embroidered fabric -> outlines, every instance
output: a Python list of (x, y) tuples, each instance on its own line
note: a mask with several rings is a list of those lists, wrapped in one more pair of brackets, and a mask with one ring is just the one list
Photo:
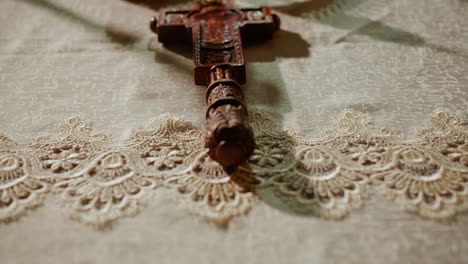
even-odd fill
[(193, 212), (222, 226), (235, 216), (247, 214), (255, 205), (271, 196), (278, 198), (294, 212), (319, 216), (328, 219), (340, 219), (362, 206), (369, 197), (369, 188), (375, 188), (381, 194), (401, 205), (409, 211), (430, 219), (448, 219), (468, 209), (468, 129), (461, 118), (449, 110), (441, 109), (431, 114), (431, 127), (420, 129), (416, 137), (407, 137), (398, 131), (373, 126), (367, 114), (351, 110), (344, 110), (334, 126), (314, 138), (290, 129), (284, 129), (272, 115), (259, 111), (252, 112), (249, 119), (256, 133), (257, 146), (249, 162), (232, 172), (227, 172), (209, 158), (203, 146), (203, 132), (177, 116), (165, 114), (154, 120), (148, 128), (135, 130), (127, 141), (118, 143), (112, 142), (108, 136), (94, 131), (90, 123), (78, 117), (72, 117), (59, 124), (50, 135), (39, 137), (27, 144), (18, 144), (4, 134), (0, 134), (0, 223), (16, 220), (28, 211), (41, 205), (46, 196), (52, 196), (72, 218), (97, 227), (103, 227), (122, 217), (134, 215), (146, 205), (158, 188), (168, 188)]

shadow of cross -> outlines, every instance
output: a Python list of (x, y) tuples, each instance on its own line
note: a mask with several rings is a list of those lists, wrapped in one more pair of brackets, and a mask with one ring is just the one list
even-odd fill
[(386, 24), (384, 22), (364, 17), (350, 15), (347, 11), (357, 7), (365, 1), (357, 0), (347, 1), (343, 3), (338, 0), (307, 0), (305, 1), (299, 1), (287, 4), (277, 5), (271, 7), (272, 9), (292, 16), (305, 17), (330, 7), (335, 6), (334, 13), (329, 14), (324, 17), (317, 19), (317, 22), (339, 29), (345, 30), (349, 30), (350, 32), (335, 42), (337, 43), (351, 41), (356, 42), (357, 36), (365, 36), (378, 41), (392, 43), (400, 45), (418, 47), (423, 47), (447, 54), (466, 57), (466, 54), (462, 51), (426, 41), (422, 36), (412, 32)]

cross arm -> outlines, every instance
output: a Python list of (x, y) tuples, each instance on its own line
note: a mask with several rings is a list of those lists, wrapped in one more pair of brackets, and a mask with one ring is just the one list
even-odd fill
[(153, 32), (157, 33), (159, 42), (164, 43), (172, 43), (177, 42), (192, 43), (192, 30), (189, 24), (189, 20), (188, 15), (194, 11), (188, 10), (178, 10), (174, 11), (172, 10), (160, 9), (159, 19), (153, 18), (150, 23), (150, 26)]
[[(192, 30), (190, 22), (190, 15), (197, 11), (193, 10), (172, 10), (160, 9), (159, 22), (154, 17), (152, 20), (150, 26), (153, 31), (158, 34), (158, 40), (163, 43), (183, 42), (190, 43), (192, 40)], [(242, 39), (247, 42), (271, 40), (273, 37), (274, 32), (278, 30), (280, 26), (280, 21), (279, 17), (271, 12), (270, 8), (266, 7), (260, 7), (258, 8), (242, 8), (238, 10), (243, 14), (244, 20), (240, 25), (240, 28)]]
[(269, 40), (273, 39), (273, 35), (280, 27), (280, 19), (276, 14), (272, 14), (270, 8), (266, 7), (261, 7), (257, 8), (241, 8), (240, 10), (244, 15), (244, 20), (240, 28), (242, 39), (246, 42), (257, 42)]

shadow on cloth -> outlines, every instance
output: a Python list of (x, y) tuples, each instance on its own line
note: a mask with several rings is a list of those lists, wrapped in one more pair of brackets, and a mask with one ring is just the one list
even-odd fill
[(374, 20), (367, 18), (349, 15), (346, 11), (358, 6), (364, 1), (356, 0), (347, 1), (343, 3), (338, 0), (308, 0), (310, 1), (292, 3), (287, 5), (273, 6), (272, 9), (294, 16), (305, 16), (323, 11), (333, 6), (333, 11), (329, 12), (324, 12), (324, 15), (316, 20), (320, 23), (328, 25), (332, 27), (344, 30), (351, 30), (347, 35), (337, 40), (335, 43), (346, 42), (352, 42), (356, 43), (364, 41), (356, 36), (365, 36), (378, 41), (394, 43), (400, 45), (419, 47), (425, 47), (440, 52), (452, 55), (463, 56), (467, 56), (461, 52), (440, 45), (429, 43), (420, 35), (398, 28), (388, 25), (380, 21)]
[[(288, 4), (271, 6), (272, 9), (294, 16), (301, 16), (307, 13), (316, 12), (322, 10), (331, 6), (337, 4), (338, 0), (310, 0), (303, 2), (295, 2)], [(353, 3), (357, 1), (349, 1)]]
[(58, 15), (63, 16), (63, 19), (66, 19), (77, 24), (86, 25), (90, 30), (100, 32), (105, 32), (107, 36), (112, 42), (117, 43), (123, 46), (130, 46), (139, 41), (143, 37), (137, 33), (118, 26), (111, 21), (107, 25), (101, 24), (95, 21), (91, 18), (85, 16), (58, 4), (50, 2), (46, 0), (19, 0), (39, 8), (47, 9)]
[[(269, 113), (267, 118), (262, 115), (258, 115), (259, 111), (254, 111), (254, 123), (259, 122), (263, 124), (261, 125), (254, 125), (255, 129), (256, 139), (257, 145), (254, 153), (249, 160), (249, 164), (244, 165), (244, 168), (251, 171), (251, 177), (253, 177), (251, 190), (255, 190), (255, 194), (259, 200), (271, 207), (289, 214), (307, 217), (317, 217), (321, 216), (314, 188), (311, 184), (309, 178), (303, 175), (295, 174), (292, 169), (297, 166), (301, 166), (301, 162), (296, 156), (296, 143), (294, 139), (289, 133), (282, 129), (281, 120), (283, 116), (279, 113)], [(264, 117), (261, 121), (258, 121), (259, 117)]]

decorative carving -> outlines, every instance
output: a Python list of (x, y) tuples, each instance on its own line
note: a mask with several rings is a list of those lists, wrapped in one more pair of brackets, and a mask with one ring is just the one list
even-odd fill
[(236, 87), (223, 84), (220, 84), (214, 87), (210, 92), (207, 100), (207, 104), (210, 106), (214, 103), (219, 101), (222, 100), (230, 100), (237, 101), (241, 104), (243, 96), (240, 89)]
[[(209, 149), (210, 157), (226, 167), (236, 166), (249, 158), (255, 145), (252, 130), (246, 122), (247, 112), (242, 103), (243, 98), (239, 84), (245, 83), (245, 70), (244, 55), (242, 49), (242, 38), (259, 41), (271, 39), (274, 31), (279, 29), (279, 20), (277, 16), (273, 16), (268, 8), (264, 7), (260, 8), (236, 9), (228, 4), (224, 5), (222, 0), (194, 0), (195, 5), (192, 10), (167, 11), (161, 10), (160, 25), (155, 18), (150, 24), (150, 28), (159, 36), (159, 42), (167, 43), (182, 40), (186, 42), (193, 40), (195, 73), (195, 84), (207, 86), (207, 102), (209, 106), (207, 112), (207, 122), (206, 145)], [(224, 80), (222, 84), (216, 83), (220, 80)]]
[(239, 165), (250, 157), (255, 147), (254, 135), (252, 129), (247, 122), (247, 112), (242, 105), (223, 104), (223, 105), (208, 110), (206, 125), (205, 147), (209, 148), (209, 155), (215, 160), (225, 167), (233, 167)]
[(178, 24), (183, 23), (185, 18), (183, 13), (170, 13), (166, 15), (165, 22), (168, 24)]

